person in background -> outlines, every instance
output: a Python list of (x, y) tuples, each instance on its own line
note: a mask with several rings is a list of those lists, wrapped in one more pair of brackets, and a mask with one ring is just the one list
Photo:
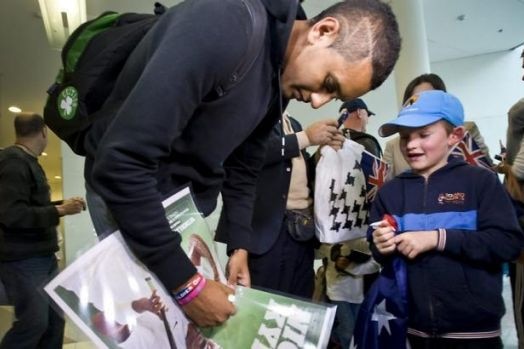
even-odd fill
[[(464, 113), (462, 105), (456, 97), (442, 91), (426, 91), (411, 97), (396, 119), (381, 126), (378, 133), (384, 137), (399, 132), (401, 152), (412, 170), (400, 174), (382, 187), (373, 203), (370, 216), (371, 222), (379, 222), (378, 227), (369, 231), (368, 236), (374, 258), (382, 264), (392, 263), (392, 256), (399, 256), (405, 259), (407, 272), (408, 338), (412, 349), (432, 348), (439, 349), (502, 349), (500, 322), (505, 310), (502, 294), (502, 263), (516, 259), (524, 245), (524, 235), (520, 229), (509, 198), (495, 173), (480, 167), (469, 165), (461, 159), (448, 157), (449, 150), (463, 139), (464, 131)], [(397, 230), (384, 218), (386, 214), (393, 216), (398, 226)]]
[(0, 151), (0, 276), (5, 287), (8, 298), (14, 306), (15, 321), (0, 343), (1, 349), (62, 348), (64, 325), (64, 321), (61, 316), (53, 310), (43, 292), (43, 285), (58, 273), (58, 267), (55, 253), (58, 249), (57, 234), (56, 227), (61, 216), (78, 214), (86, 207), (82, 197), (74, 197), (63, 201), (59, 204), (52, 204), (50, 190), (45, 173), (38, 162), (38, 158), (47, 146), (48, 140), (47, 129), (41, 116), (33, 113), (22, 113), (15, 116), (14, 125), (16, 137), (15, 144)]
[(339, 109), (339, 114), (347, 113), (347, 116), (342, 125), (343, 127), (342, 132), (345, 138), (350, 139), (364, 146), (367, 151), (379, 158), (382, 156), (382, 150), (380, 145), (376, 138), (366, 132), (369, 119), (369, 117), (376, 114), (369, 110), (365, 102), (362, 99), (359, 98), (343, 103)]
[[(505, 175), (505, 185), (513, 200), (521, 226), (524, 230), (524, 122), (524, 98), (522, 98), (511, 107), (508, 112), (508, 124), (505, 155), (498, 170)], [(509, 264), (510, 277), (512, 288), (515, 321), (519, 344), (519, 348), (524, 348), (524, 266), (523, 264), (524, 258), (519, 258), (518, 262)], [(524, 48), (521, 54), (522, 68), (524, 68)]]
[[(321, 120), (313, 123), (303, 130), (299, 122), (285, 112), (281, 122), (275, 126), (267, 142), (268, 146), (263, 166), (257, 182), (255, 202), (252, 221), (253, 234), (250, 242), (252, 247), (249, 252), (248, 258), (250, 282), (245, 285), (257, 286), (310, 299), (313, 295), (314, 283), (314, 250), (317, 244), (315, 237), (313, 211), (313, 186), (315, 168), (306, 149), (307, 147), (327, 144), (342, 143), (343, 137), (338, 129), (336, 120)], [(227, 220), (229, 206), (224, 204), (217, 230), (217, 240), (229, 244), (231, 241), (227, 234)]]
[[(322, 244), (320, 250), (327, 260), (327, 265), (325, 270), (326, 282), (326, 294), (330, 302), (337, 305), (336, 317), (331, 336), (331, 342), (343, 348), (349, 348), (359, 309), (364, 297), (365, 291), (374, 280), (379, 269), (379, 265), (373, 260), (365, 237), (355, 239), (334, 244)], [(343, 125), (342, 132), (346, 139), (350, 139), (361, 145), (370, 153), (379, 158), (382, 154), (382, 150), (376, 138), (365, 132), (369, 116), (376, 115), (369, 110), (363, 99), (358, 98), (343, 103), (339, 109), (339, 115), (348, 113)]]

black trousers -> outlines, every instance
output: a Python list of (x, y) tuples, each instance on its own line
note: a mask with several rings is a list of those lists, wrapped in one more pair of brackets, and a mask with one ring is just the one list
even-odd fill
[(249, 266), (252, 286), (265, 288), (276, 291), (288, 293), (293, 295), (310, 299), (312, 297), (314, 286), (314, 247), (315, 245), (313, 241), (302, 242), (296, 241), (291, 237), (287, 230), (286, 218), (284, 218), (279, 236), (274, 244), (267, 253), (260, 255), (249, 255)]
[(412, 349), (502, 349), (503, 345), (501, 337), (477, 339), (459, 339), (437, 338), (424, 338), (408, 335), (409, 342)]

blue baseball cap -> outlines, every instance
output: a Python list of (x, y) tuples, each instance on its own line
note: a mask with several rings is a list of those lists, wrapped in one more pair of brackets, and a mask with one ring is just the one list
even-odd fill
[(445, 120), (457, 127), (464, 124), (464, 112), (462, 104), (455, 96), (440, 90), (430, 90), (414, 95), (408, 100), (396, 119), (382, 125), (378, 131), (380, 136), (386, 137), (398, 132), (400, 127), (408, 127), (415, 128), (427, 126), (440, 120)]

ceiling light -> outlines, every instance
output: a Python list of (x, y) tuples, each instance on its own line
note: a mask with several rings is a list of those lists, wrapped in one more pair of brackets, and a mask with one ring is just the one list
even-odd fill
[(7, 109), (11, 112), (16, 113), (21, 113), (22, 111), (22, 109), (16, 106), (11, 106)]
[(63, 177), (56, 175), (58, 176), (54, 176), (54, 178), (58, 180), (62, 178)]
[(86, 7), (85, 0), (38, 0), (48, 40), (52, 48), (61, 49), (65, 43), (68, 37), (81, 23), (86, 21)]
[(42, 152), (41, 155), (43, 156), (47, 156), (49, 155), (45, 152)]

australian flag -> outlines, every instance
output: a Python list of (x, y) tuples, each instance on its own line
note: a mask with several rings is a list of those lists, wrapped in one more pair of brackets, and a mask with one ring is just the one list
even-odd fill
[(406, 266), (404, 260), (399, 257), (392, 257), (391, 261), (385, 263), (384, 267), (381, 271), (380, 275), (366, 295), (359, 312), (351, 344), (349, 349), (406, 349), (407, 345), (407, 323), (408, 315)]
[(390, 169), (389, 165), (385, 162), (366, 151), (363, 151), (362, 154), (360, 165), (366, 179), (366, 199), (369, 204), (373, 201), (378, 190), (384, 183), (387, 177), (388, 173)]
[(469, 132), (466, 132), (461, 142), (460, 142), (452, 149), (450, 153), (449, 158), (455, 157), (462, 158), (468, 163), (475, 166), (479, 166), (491, 169), (491, 167), (486, 154), (482, 151)]

